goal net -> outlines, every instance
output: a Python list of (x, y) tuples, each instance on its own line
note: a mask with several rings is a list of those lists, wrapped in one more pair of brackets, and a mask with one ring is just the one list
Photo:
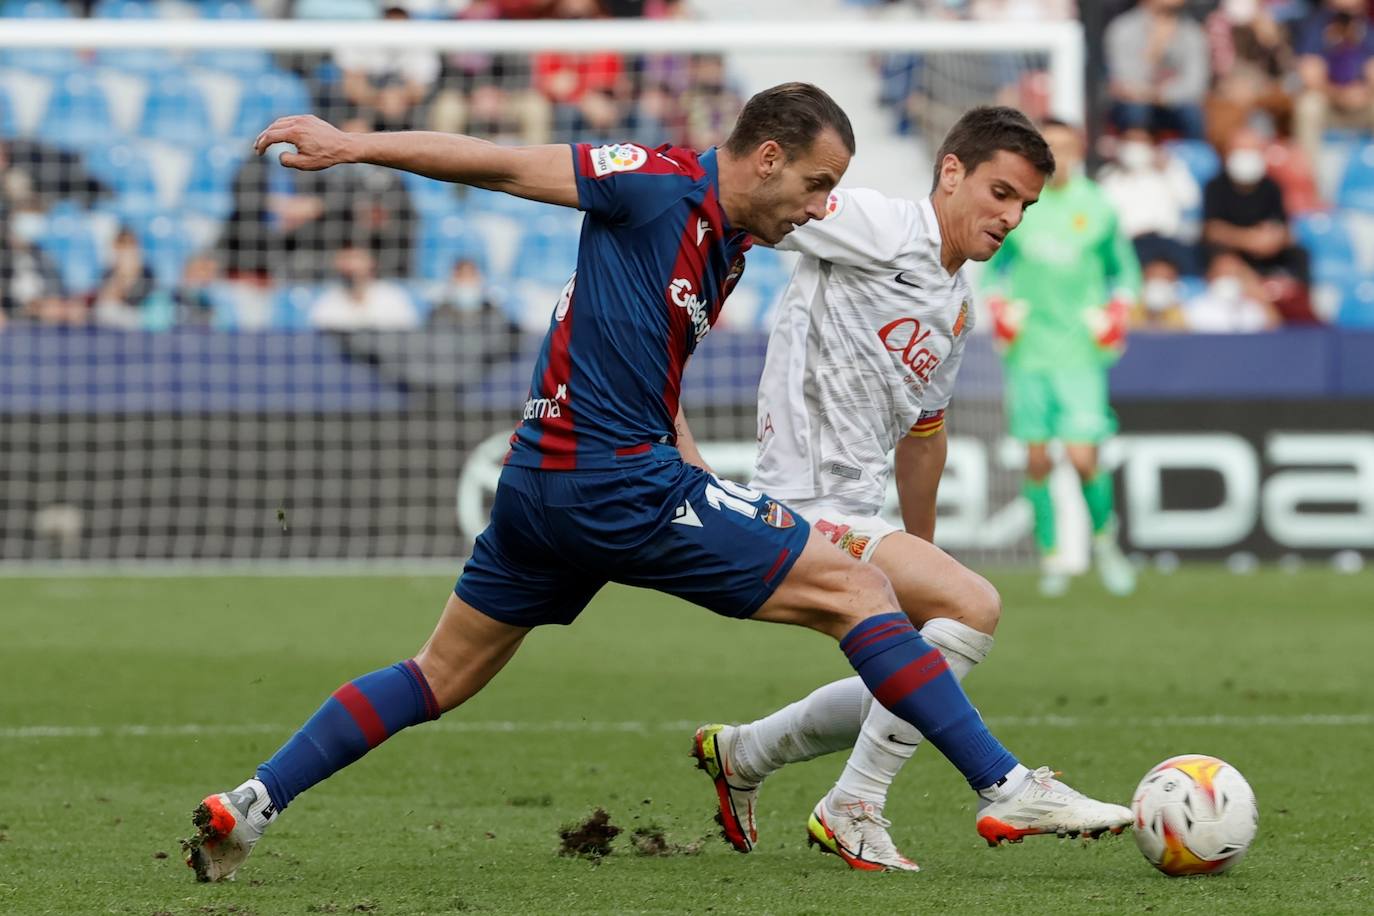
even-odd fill
[[(532, 362), (560, 290), (574, 266), (580, 214), (361, 164), (304, 174), (250, 154), (252, 138), (277, 116), (308, 111), (356, 129), (421, 128), (465, 132), (507, 144), (569, 141), (717, 144), (750, 93), (790, 78), (817, 81), (851, 112), (861, 149), (846, 181), (914, 197), (929, 193), (931, 151), (963, 108), (996, 101), (1073, 118), (1082, 112), (1082, 47), (1077, 25), (827, 22), (257, 22), (254, 6), (235, 0), (183, 6), (201, 18), (143, 18), (168, 6), (109, 0), (94, 5), (104, 19), (50, 19), (68, 10), (54, 0), (8, 3), (0, 34), (0, 323), (0, 565), (53, 561), (456, 561), (484, 524), (507, 440), (526, 399)], [(1003, 440), (999, 365), (985, 337), (971, 341), (952, 415), (950, 468), (941, 493), (940, 543), (975, 562), (1029, 558), (1028, 517), (1015, 502), (1017, 454)], [(755, 248), (743, 280), (687, 372), (683, 403), (720, 473), (746, 480), (753, 465), (756, 390), (773, 306), (792, 268), (785, 255)]]

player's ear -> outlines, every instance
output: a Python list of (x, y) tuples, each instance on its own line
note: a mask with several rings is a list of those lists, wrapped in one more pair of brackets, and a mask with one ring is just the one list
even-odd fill
[(953, 193), (961, 182), (965, 174), (965, 169), (961, 160), (952, 153), (947, 153), (941, 163), (940, 182), (941, 189), (948, 193)]
[(768, 178), (784, 164), (786, 157), (780, 145), (774, 140), (769, 139), (763, 142), (756, 150), (756, 157), (760, 178)]

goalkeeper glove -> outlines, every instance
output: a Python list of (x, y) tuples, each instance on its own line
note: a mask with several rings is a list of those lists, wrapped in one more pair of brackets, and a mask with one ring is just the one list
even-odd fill
[(1119, 355), (1125, 348), (1127, 329), (1131, 307), (1124, 297), (1117, 296), (1104, 306), (1085, 310), (1083, 316), (1099, 348), (1113, 355)]
[(1027, 303), (1022, 300), (1010, 301), (1000, 296), (993, 296), (987, 301), (993, 318), (993, 328), (996, 341), (1001, 345), (1009, 346), (1013, 343), (1023, 327), (1028, 311)]

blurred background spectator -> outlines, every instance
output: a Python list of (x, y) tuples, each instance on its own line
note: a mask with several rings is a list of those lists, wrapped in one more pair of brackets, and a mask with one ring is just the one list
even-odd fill
[(113, 243), (113, 262), (101, 282), (92, 304), (92, 316), (95, 323), (113, 327), (131, 329), (140, 327), (143, 320), (143, 309), (149, 302), (154, 290), (154, 275), (144, 256), (138, 237), (132, 230), (125, 228), (120, 230)]
[[(439, 53), (433, 51), (412, 49), (340, 48), (334, 52), (334, 61), (342, 72), (342, 91), (353, 108), (353, 115), (373, 130), (412, 130), (421, 124), (420, 109), (436, 84), (441, 68)], [(411, 17), (402, 0), (384, 0), (383, 20), (404, 21)]]
[(419, 317), (409, 293), (399, 283), (378, 279), (375, 260), (365, 247), (349, 246), (339, 249), (334, 256), (335, 278), (325, 288), (310, 310), (310, 324), (318, 329), (338, 331), (369, 330), (411, 330), (420, 326)]
[(1297, 47), (1302, 90), (1297, 100), (1295, 133), (1310, 158), (1315, 162), (1319, 155), (1323, 131), (1329, 126), (1352, 128), (1368, 133), (1374, 126), (1374, 34), (1371, 30), (1367, 0), (1327, 0), (1302, 26)]
[(1115, 162), (1104, 168), (1099, 178), (1102, 188), (1118, 213), (1120, 227), (1132, 241), (1143, 269), (1148, 273), (1153, 266), (1156, 275), (1167, 274), (1172, 281), (1185, 274), (1199, 273), (1195, 251), (1185, 238), (1185, 217), (1199, 206), (1201, 196), (1198, 184), (1186, 166), (1166, 149), (1156, 145), (1151, 134), (1143, 128), (1132, 128), (1125, 132), (1116, 148)]
[(1210, 67), (1206, 37), (1200, 25), (1183, 13), (1184, 0), (1144, 0), (1135, 8), (1115, 18), (1106, 31), (1106, 57), (1109, 71), (1112, 121), (1119, 130), (1134, 127), (1173, 131), (1191, 139), (1204, 136), (1202, 105), (1209, 85)]
[[(1266, 173), (1265, 143), (1256, 131), (1246, 128), (1235, 133), (1226, 147), (1223, 170), (1205, 186), (1203, 216), (1210, 275), (1212, 262), (1226, 255), (1227, 275), (1242, 275), (1248, 289), (1262, 289), (1263, 304), (1275, 308), (1286, 323), (1315, 323), (1308, 292), (1310, 276), (1307, 252), (1295, 244), (1280, 189)], [(1256, 285), (1253, 279), (1263, 279), (1262, 285)], [(1248, 271), (1256, 277), (1243, 276)]]

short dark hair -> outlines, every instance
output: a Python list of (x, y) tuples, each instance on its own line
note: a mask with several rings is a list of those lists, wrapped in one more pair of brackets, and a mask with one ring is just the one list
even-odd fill
[(848, 117), (840, 106), (826, 93), (815, 85), (802, 82), (788, 82), (759, 92), (747, 101), (723, 147), (733, 156), (745, 156), (766, 140), (776, 141), (790, 160), (808, 152), (816, 138), (827, 128), (835, 130), (852, 156), (856, 149), (853, 131)]
[(1053, 175), (1056, 167), (1054, 158), (1043, 136), (1022, 111), (1006, 106), (980, 106), (967, 111), (948, 132), (935, 157), (933, 188), (938, 186), (941, 166), (946, 156), (951, 154), (957, 157), (969, 173), (993, 158), (998, 151), (1006, 151), (1022, 156), (1046, 177)]

